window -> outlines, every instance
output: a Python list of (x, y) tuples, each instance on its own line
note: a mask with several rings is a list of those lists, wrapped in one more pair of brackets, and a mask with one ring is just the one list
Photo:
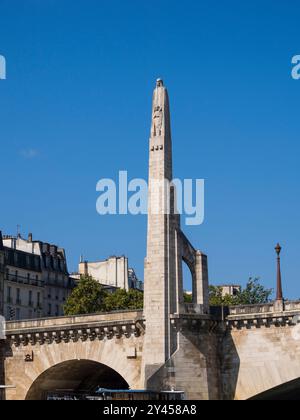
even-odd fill
[(37, 295), (37, 306), (40, 307), (40, 292), (38, 292)]
[(33, 314), (32, 310), (29, 310), (28, 313), (28, 319), (32, 319), (33, 315)]
[(8, 303), (12, 303), (11, 292), (11, 288), (9, 285), (7, 288), (7, 301)]
[(17, 295), (16, 301), (17, 305), (21, 305), (20, 290), (19, 288), (16, 289)]
[(59, 316), (59, 307), (60, 306), (56, 305), (56, 311), (55, 316)]
[(33, 305), (32, 298), (32, 292), (30, 289), (29, 294), (28, 305), (31, 306)]
[(16, 311), (16, 319), (19, 320), (20, 320), (20, 308), (17, 308)]
[(48, 304), (48, 315), (51, 316), (52, 310), (52, 305), (50, 304)]

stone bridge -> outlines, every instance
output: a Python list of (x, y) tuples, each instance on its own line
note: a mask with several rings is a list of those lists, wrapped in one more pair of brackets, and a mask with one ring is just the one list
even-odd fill
[[(173, 179), (171, 125), (168, 92), (160, 78), (154, 89), (149, 156), (147, 255), (145, 261), (145, 273), (144, 312), (132, 311), (84, 316), (45, 319), (7, 323), (6, 340), (0, 346), (0, 384), (7, 386), (3, 398), (10, 399), (44, 399), (47, 392), (55, 390), (93, 390), (98, 386), (114, 389), (142, 389), (158, 391), (171, 390), (183, 391), (187, 399), (208, 400), (299, 398), (300, 392), (300, 302), (283, 302), (280, 265), (280, 246), (276, 246), (277, 258), (277, 289), (276, 300), (273, 304), (230, 308), (210, 308), (209, 303), (208, 262), (206, 255), (192, 246), (182, 230), (176, 203), (177, 192)], [(190, 268), (192, 280), (192, 304), (184, 304), (182, 261)]]
[(90, 389), (99, 384), (107, 388), (140, 389), (141, 367), (141, 357), (143, 345), (143, 334), (144, 328), (142, 314), (138, 311), (95, 315), (67, 317), (15, 322), (7, 322), (7, 339), (2, 356), (2, 362), (5, 384), (12, 387), (6, 390), (6, 399), (44, 399), (46, 391), (61, 389)]
[[(300, 388), (300, 302), (287, 302), (283, 311), (278, 312), (272, 304), (225, 308), (222, 316), (221, 308), (212, 308), (212, 315), (204, 315), (193, 313), (192, 304), (185, 314), (171, 316), (171, 324), (179, 336), (180, 347), (172, 359), (172, 363), (168, 362), (163, 366), (165, 391), (171, 388), (185, 392), (187, 399), (217, 399), (232, 400), (290, 398), (297, 395)], [(138, 311), (128, 311), (115, 313), (13, 322), (7, 322), (7, 338), (2, 354), (3, 381), (8, 387), (5, 398), (9, 400), (44, 399), (47, 392), (57, 390), (89, 390), (97, 386), (115, 389), (144, 389), (142, 366), (144, 346), (145, 326), (143, 313)]]
[(299, 398), (300, 386), (299, 382), (300, 374), (300, 301), (295, 302), (286, 302), (283, 306), (283, 311), (278, 311), (276, 302), (264, 305), (236, 307), (230, 308), (229, 314), (226, 319), (226, 330), (221, 352), (222, 366), (223, 398), (243, 400), (248, 399), (282, 399)]

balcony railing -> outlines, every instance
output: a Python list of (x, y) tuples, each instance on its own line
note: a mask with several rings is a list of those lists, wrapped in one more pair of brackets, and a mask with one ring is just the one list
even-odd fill
[(56, 288), (60, 288), (67, 289), (74, 288), (75, 285), (70, 280), (54, 279), (46, 279), (45, 281), (45, 285), (48, 286), (53, 286)]
[(43, 287), (44, 285), (44, 283), (40, 280), (30, 278), (21, 276), (19, 275), (6, 274), (5, 279), (11, 282), (15, 282), (15, 283), (33, 286), (39, 287)]

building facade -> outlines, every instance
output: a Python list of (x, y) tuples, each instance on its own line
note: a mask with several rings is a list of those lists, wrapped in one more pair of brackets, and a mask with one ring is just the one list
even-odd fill
[(44, 282), (44, 316), (48, 317), (55, 316), (59, 316), (64, 314), (63, 308), (69, 295), (75, 286), (74, 282), (70, 277), (68, 272), (66, 259), (65, 250), (54, 245), (40, 242), (42, 271)]
[(223, 297), (229, 296), (228, 295), (232, 297), (236, 296), (240, 293), (242, 288), (241, 287), (240, 285), (228, 284), (224, 285), (217, 286), (221, 289), (222, 294)]
[(125, 256), (119, 257), (114, 256), (107, 259), (108, 260), (93, 262), (83, 261), (79, 263), (79, 273), (78, 278), (82, 275), (90, 275), (95, 279), (102, 285), (109, 288), (113, 289), (117, 289), (119, 288), (127, 290), (132, 289), (143, 290), (143, 282), (139, 281), (133, 268), (129, 268), (128, 264), (128, 260)]
[(3, 236), (2, 240), (3, 268), (4, 273), (3, 278), (1, 295), (2, 299), (2, 312), (7, 320), (20, 319), (28, 319), (63, 315), (63, 306), (74, 285), (68, 274), (65, 251), (57, 246), (48, 244), (41, 241), (33, 241), (31, 233), (26, 240), (19, 235), (17, 237), (11, 236)]

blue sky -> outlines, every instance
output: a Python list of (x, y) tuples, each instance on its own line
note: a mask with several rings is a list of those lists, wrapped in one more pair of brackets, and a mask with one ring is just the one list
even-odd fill
[(0, 53), (7, 59), (7, 81), (0, 81), (0, 133), (2, 165), (0, 228), (6, 233), (15, 233), (17, 224), (21, 225), (22, 234), (33, 232), (34, 237), (66, 247), (70, 270), (75, 270), (81, 253), (89, 260), (106, 258), (111, 255), (126, 254), (142, 279), (146, 248), (146, 218), (129, 216), (100, 217), (95, 210), (97, 181), (104, 177), (116, 178), (119, 170), (128, 170), (130, 177), (147, 177), (147, 172), (152, 90), (156, 77), (163, 77), (169, 90), (171, 101), (175, 176), (183, 178), (204, 178), (206, 182), (206, 216), (204, 225), (185, 229), (195, 246), (208, 254), (211, 283), (245, 283), (249, 276), (260, 276), (264, 284), (271, 287), (275, 285), (275, 245), (278, 240), (283, 245), (282, 264), (285, 295), (290, 298), (300, 298), (299, 217), (300, 212), (299, 175), (299, 118), (300, 82), (291, 78), (291, 58), (300, 52), (299, 20), (300, 6), (298, 1), (192, 1), (178, 2), (163, 0), (157, 3), (134, 0), (89, 0), (85, 1), (55, 0), (0, 0)]

